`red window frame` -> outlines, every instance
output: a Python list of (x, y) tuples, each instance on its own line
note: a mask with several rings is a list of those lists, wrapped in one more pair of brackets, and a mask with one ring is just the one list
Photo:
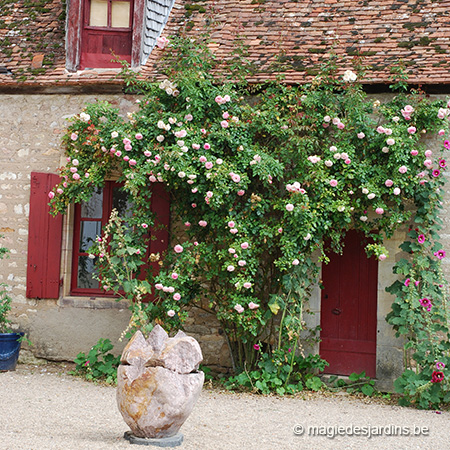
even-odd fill
[[(72, 0), (68, 3), (67, 20), (66, 53), (66, 67), (68, 71), (73, 72), (83, 68), (82, 55), (82, 38), (86, 17), (90, 17), (86, 13), (86, 6), (87, 0)], [(131, 33), (132, 37), (131, 62), (131, 67), (137, 67), (140, 63), (143, 24), (144, 22), (144, 12), (145, 0), (133, 0), (133, 2), (130, 19), (132, 26)], [(120, 67), (109, 62), (99, 61), (98, 64), (88, 65), (90, 67), (104, 68), (111, 67)], [(119, 28), (112, 28), (104, 31), (110, 32), (113, 30), (126, 30)], [(101, 32), (102, 28), (92, 27), (94, 29)]]
[[(170, 215), (170, 197), (162, 183), (152, 183), (151, 207), (151, 211), (155, 214), (155, 226), (151, 231), (151, 236), (146, 252), (146, 257), (147, 263), (141, 266), (139, 278), (144, 277), (150, 272), (156, 275), (159, 271), (159, 265), (158, 261), (149, 261), (150, 254), (160, 254), (162, 258), (168, 247), (169, 241)], [(84, 256), (88, 255), (88, 252), (80, 252), (80, 245), (81, 223), (85, 220), (93, 220), (101, 222), (101, 227), (105, 226), (108, 222), (113, 205), (113, 197), (114, 189), (120, 188), (122, 184), (112, 181), (106, 181), (103, 190), (103, 194), (102, 215), (101, 219), (81, 218), (81, 204), (76, 204), (75, 209), (73, 243), (72, 265), (71, 282), (71, 287), (70, 291), (71, 295), (84, 296), (109, 297), (115, 297), (111, 292), (105, 292), (101, 287), (100, 282), (95, 289), (78, 287), (78, 259), (80, 255)], [(146, 297), (143, 301), (153, 301), (154, 292)]]
[(96, 296), (112, 296), (102, 289), (99, 281), (98, 288), (93, 289), (91, 288), (82, 288), (78, 287), (78, 260), (80, 256), (89, 256), (88, 252), (80, 251), (81, 223), (86, 221), (100, 222), (102, 230), (107, 223), (112, 209), (112, 199), (114, 188), (120, 187), (120, 184), (108, 180), (103, 187), (102, 218), (83, 218), (81, 215), (82, 204), (75, 204), (73, 243), (72, 265), (71, 282), (71, 294), (75, 295)]

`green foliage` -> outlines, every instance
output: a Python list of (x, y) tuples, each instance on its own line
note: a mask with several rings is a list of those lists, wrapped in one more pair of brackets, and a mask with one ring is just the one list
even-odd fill
[(114, 348), (109, 339), (100, 339), (91, 349), (87, 355), (84, 353), (79, 353), (74, 361), (76, 364), (74, 375), (79, 375), (90, 381), (101, 381), (110, 384), (117, 384), (117, 369), (120, 363), (120, 356), (116, 356), (110, 351)]
[(322, 371), (329, 364), (317, 355), (308, 355), (305, 357), (293, 354), (292, 349), (286, 350), (275, 350), (270, 354), (261, 352), (255, 370), (248, 371), (246, 370), (235, 376), (228, 378), (225, 382), (226, 388), (231, 390), (236, 389), (249, 389), (254, 392), (264, 394), (268, 394), (274, 392), (279, 395), (292, 394), (307, 389), (315, 391), (321, 390), (324, 386), (323, 382), (314, 374), (318, 371)]
[[(160, 80), (141, 80), (126, 66), (123, 72), (124, 81), (132, 92), (143, 94), (126, 119), (108, 103), (92, 103), (71, 120), (63, 140), (69, 163), (60, 171), (64, 181), (52, 191), (54, 212), (64, 212), (70, 203), (88, 200), (95, 189), (117, 173), (133, 205), (125, 218), (114, 213), (100, 240), (91, 249), (104, 288), (130, 300), (133, 315), (130, 329), (149, 329), (158, 322), (168, 329), (181, 328), (192, 305), (214, 312), (226, 335), (237, 379), (261, 391), (298, 389), (299, 384), (319, 387), (318, 380), (298, 379), (292, 384), (298, 362), (293, 358), (272, 369), (259, 366), (277, 361), (282, 349), (290, 348), (297, 355), (305, 328), (304, 316), (311, 291), (318, 279), (319, 267), (329, 250), (340, 251), (347, 229), (358, 229), (366, 236), (367, 252), (382, 261), (389, 256), (382, 242), (402, 226), (414, 223), (420, 231), (411, 230), (411, 239), (401, 247), (414, 258), (396, 266), (399, 274), (409, 273), (411, 280), (421, 280), (420, 289), (408, 303), (404, 298), (408, 292), (397, 282), (390, 291), (399, 298), (389, 319), (399, 335), (406, 336), (420, 371), (435, 358), (443, 361), (448, 349), (436, 336), (439, 330), (446, 334), (445, 292), (433, 276), (440, 271), (440, 261), (431, 255), (437, 251), (438, 213), (444, 179), (438, 153), (428, 157), (427, 142), (422, 138), (448, 127), (446, 104), (431, 100), (419, 90), (409, 92), (404, 67), (393, 68), (392, 88), (401, 92), (384, 103), (369, 101), (362, 87), (365, 68), (360, 58), (354, 58), (354, 66), (342, 76), (339, 57), (332, 53), (311, 84), (291, 87), (280, 81), (248, 87), (244, 77), (254, 69), (246, 60), (246, 48), (238, 48), (229, 62), (217, 61), (208, 46), (209, 38), (203, 33), (195, 43), (192, 37), (175, 37), (163, 51)], [(149, 242), (148, 230), (158, 225), (151, 207), (152, 185), (157, 182), (164, 183), (171, 196), (175, 224), (172, 230), (173, 248), (150, 257), (162, 270), (139, 277)], [(419, 306), (420, 295), (432, 298), (433, 308), (430, 318)], [(154, 288), (157, 301), (145, 304), (140, 300)], [(254, 351), (255, 344), (263, 346), (266, 358)], [(426, 236), (425, 244), (417, 242), (416, 232)], [(428, 339), (431, 347), (415, 345)]]
[(333, 390), (338, 390), (345, 389), (349, 393), (355, 393), (360, 392), (367, 396), (373, 396), (376, 392), (374, 386), (375, 382), (369, 377), (367, 377), (365, 371), (358, 373), (354, 373), (350, 374), (347, 381), (343, 379), (336, 376), (330, 376), (328, 383), (331, 387), (329, 388)]

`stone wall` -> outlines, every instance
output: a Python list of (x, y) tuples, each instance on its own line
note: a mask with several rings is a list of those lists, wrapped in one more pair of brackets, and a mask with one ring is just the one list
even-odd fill
[[(57, 360), (72, 360), (78, 352), (88, 350), (101, 337), (111, 339), (118, 353), (124, 345), (117, 342), (129, 319), (129, 313), (125, 304), (109, 299), (97, 299), (70, 297), (68, 283), (71, 240), (71, 213), (64, 220), (62, 271), (64, 277), (63, 296), (58, 300), (34, 300), (25, 298), (30, 178), (31, 171), (56, 173), (63, 160), (60, 141), (67, 119), (80, 111), (85, 104), (96, 99), (112, 101), (124, 115), (135, 107), (135, 97), (123, 95), (55, 95), (0, 95), (0, 112), (2, 119), (0, 123), (0, 233), (5, 236), (4, 243), (11, 251), (10, 258), (0, 262), (0, 281), (8, 284), (14, 302), (12, 316), (15, 326), (26, 332), (33, 343), (31, 350), (35, 356)], [(377, 369), (379, 378), (391, 380), (401, 371), (402, 352), (400, 343), (395, 341), (392, 331), (383, 318), (390, 309), (393, 298), (383, 290), (395, 279), (391, 268), (399, 257), (398, 246), (405, 236), (405, 231), (399, 231), (388, 244), (391, 257), (379, 265)], [(206, 363), (220, 372), (230, 365), (227, 345), (220, 326), (212, 315), (197, 308), (187, 324), (187, 331), (195, 336), (201, 343)], [(442, 232), (444, 249), (450, 250), (450, 196), (446, 194), (443, 212), (444, 228)], [(316, 314), (307, 316), (309, 324), (314, 326), (320, 323), (320, 294), (316, 289), (311, 300), (311, 310)], [(450, 278), (450, 258), (443, 261), (445, 274)], [(430, 142), (430, 149), (436, 147), (436, 142)], [(385, 94), (373, 97), (382, 100)]]

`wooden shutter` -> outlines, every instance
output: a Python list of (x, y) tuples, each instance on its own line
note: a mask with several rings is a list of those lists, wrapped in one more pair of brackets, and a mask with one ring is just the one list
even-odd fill
[[(148, 263), (143, 266), (139, 278), (144, 279), (149, 271), (155, 276), (159, 273), (160, 266), (159, 266), (158, 262), (150, 262), (149, 255), (159, 253), (162, 259), (168, 247), (169, 241), (170, 211), (170, 197), (162, 183), (153, 183), (152, 187), (151, 210), (156, 214), (155, 223), (155, 228), (151, 230), (152, 239), (150, 242), (147, 253)], [(154, 297), (154, 292), (151, 293), (153, 294), (145, 296), (143, 300), (144, 302), (153, 301)]]
[(48, 194), (56, 184), (60, 182), (59, 176), (54, 174), (31, 172), (31, 181), (29, 224), (27, 265), (27, 289), (26, 294), (28, 298), (38, 298), (55, 299), (59, 298), (60, 272), (62, 229), (62, 217), (59, 213), (55, 218), (49, 214), (50, 208), (48, 204), (49, 200)]

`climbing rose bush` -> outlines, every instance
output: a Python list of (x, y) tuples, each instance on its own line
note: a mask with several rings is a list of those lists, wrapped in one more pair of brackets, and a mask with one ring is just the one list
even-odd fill
[[(64, 212), (70, 203), (88, 200), (94, 189), (116, 174), (133, 204), (131, 215), (122, 219), (114, 213), (105, 234), (90, 250), (98, 259), (99, 278), (105, 289), (133, 300), (133, 327), (143, 327), (156, 322), (168, 328), (180, 328), (192, 305), (213, 312), (223, 326), (235, 370), (255, 366), (260, 350), (285, 352), (284, 360), (291, 368), (305, 327), (303, 316), (312, 285), (316, 284), (320, 263), (327, 261), (327, 251), (340, 251), (346, 230), (357, 228), (367, 239), (367, 253), (383, 261), (389, 256), (383, 243), (397, 229), (427, 216), (427, 225), (409, 233), (418, 241), (410, 246), (412, 254), (418, 245), (433, 256), (433, 267), (440, 262), (443, 250), (426, 242), (436, 237), (428, 227), (440, 205), (445, 161), (441, 154), (448, 128), (449, 105), (431, 101), (419, 91), (399, 94), (382, 103), (368, 99), (362, 89), (362, 67), (346, 68), (343, 76), (336, 57), (331, 58), (310, 85), (291, 86), (279, 81), (251, 88), (244, 82), (229, 81), (215, 69), (217, 64), (204, 43), (178, 37), (160, 47), (165, 56), (161, 65), (162, 78), (153, 81), (139, 80), (128, 71), (123, 72), (127, 83), (142, 94), (126, 118), (108, 103), (89, 104), (70, 124), (63, 140), (68, 164), (61, 169), (62, 183), (49, 194), (55, 212)], [(163, 183), (170, 195), (173, 212), (170, 249), (163, 254), (151, 255), (159, 271), (142, 270), (155, 221), (150, 201), (155, 183)], [(425, 318), (429, 311), (416, 300), (409, 320), (446, 324), (444, 316)], [(448, 391), (445, 366), (432, 375), (429, 360), (426, 374), (432, 384)], [(431, 299), (432, 311), (443, 291), (422, 289), (419, 294)], [(436, 133), (442, 148), (430, 150), (428, 137)], [(151, 292), (155, 301), (144, 304), (141, 300)], [(223, 61), (221, 74), (228, 73)], [(441, 348), (438, 358), (449, 351)]]

